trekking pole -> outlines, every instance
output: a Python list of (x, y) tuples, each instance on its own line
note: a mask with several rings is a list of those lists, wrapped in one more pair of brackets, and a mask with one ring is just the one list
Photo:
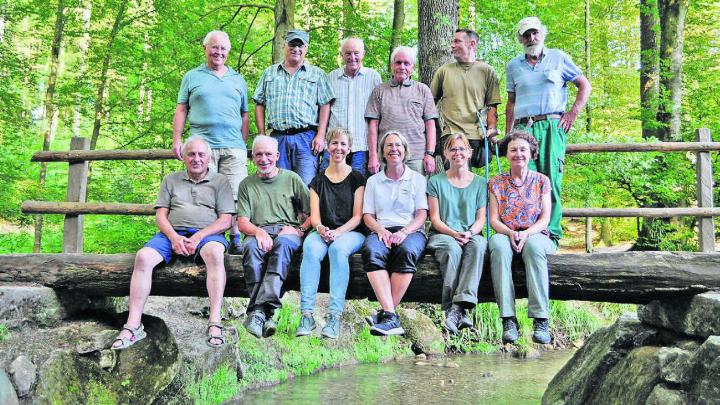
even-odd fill
[[(486, 184), (490, 183), (489, 182), (489, 143), (488, 139), (485, 125), (485, 121), (483, 118), (483, 114), (486, 114), (486, 109), (482, 109), (477, 111), (477, 115), (478, 125), (483, 133), (484, 143), (484, 150), (485, 176)], [(489, 212), (489, 202), (486, 198), (486, 217), (485, 232), (486, 240), (490, 241), (489, 240), (490, 235)]]

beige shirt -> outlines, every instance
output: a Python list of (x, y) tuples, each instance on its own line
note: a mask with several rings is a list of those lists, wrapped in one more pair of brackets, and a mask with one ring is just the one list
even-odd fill
[[(408, 79), (402, 84), (397, 84), (391, 80), (376, 86), (370, 96), (365, 113), (365, 119), (379, 119), (378, 134), (378, 142), (383, 134), (390, 130), (397, 130), (407, 138), (409, 145), (409, 150), (407, 154), (407, 159), (411, 160), (423, 158), (426, 146), (425, 122), (438, 117), (437, 111), (429, 88), (424, 84)], [(377, 145), (368, 145), (369, 148), (377, 148)]]
[(460, 63), (456, 62), (443, 65), (434, 74), (430, 88), (434, 98), (437, 102), (440, 118), (441, 136), (449, 135), (455, 133), (463, 133), (470, 139), (483, 139), (483, 134), (478, 125), (477, 112), (486, 107), (500, 104), (499, 81), (497, 75), (493, 68), (485, 62), (477, 61), (470, 63)]
[(178, 229), (188, 228), (203, 229), (216, 220), (220, 214), (232, 214), (236, 213), (234, 199), (230, 185), (225, 176), (212, 172), (208, 172), (204, 179), (196, 183), (190, 179), (186, 171), (180, 171), (169, 174), (163, 180), (159, 192), (155, 208), (169, 208), (168, 219), (173, 228)]

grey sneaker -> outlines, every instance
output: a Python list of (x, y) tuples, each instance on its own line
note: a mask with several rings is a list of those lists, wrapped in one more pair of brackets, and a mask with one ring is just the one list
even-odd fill
[(295, 335), (297, 337), (310, 335), (315, 328), (316, 330), (316, 323), (313, 317), (312, 312), (304, 312), (302, 315), (299, 326), (297, 327)]
[(277, 328), (277, 326), (272, 317), (268, 317), (264, 324), (262, 328), (262, 336), (266, 338), (273, 336), (276, 332)]
[(263, 335), (263, 327), (266, 322), (266, 320), (264, 312), (260, 310), (256, 310), (249, 315), (244, 323), (246, 330), (251, 334), (257, 338), (261, 338)]
[(383, 317), (384, 311), (383, 309), (379, 309), (376, 314), (371, 315), (367, 316), (364, 318), (367, 324), (371, 327), (372, 327), (379, 322), (379, 320)]
[(548, 344), (552, 341), (549, 332), (549, 324), (548, 319), (535, 318), (533, 324), (533, 334), (532, 339), (535, 343), (544, 344)]
[(377, 336), (400, 335), (404, 334), (404, 329), (401, 327), (398, 315), (392, 312), (383, 312), (383, 315), (381, 319), (379, 319), (380, 322), (371, 327), (370, 334)]
[(339, 335), (340, 331), (341, 322), (340, 318), (340, 314), (329, 313), (325, 318), (326, 323), (321, 332), (321, 336), (333, 339), (337, 339)]
[(467, 309), (463, 309), (461, 313), (462, 315), (459, 321), (458, 326), (458, 330), (461, 330), (465, 328), (469, 328), (473, 327), (473, 323), (472, 320), (469, 315), (469, 310)]
[(461, 312), (454, 308), (450, 308), (446, 313), (444, 324), (445, 329), (452, 335), (458, 334), (458, 325), (462, 316)]
[(514, 317), (510, 317), (506, 318), (502, 318), (503, 329), (502, 340), (503, 343), (514, 343), (518, 338), (518, 334), (517, 323)]

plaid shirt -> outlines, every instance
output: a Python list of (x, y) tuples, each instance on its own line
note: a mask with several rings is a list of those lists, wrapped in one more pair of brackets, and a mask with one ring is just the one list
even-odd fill
[(266, 111), (266, 121), (271, 129), (280, 131), (311, 126), (318, 126), (319, 107), (332, 101), (335, 97), (324, 72), (320, 69), (304, 62), (294, 74), (290, 75), (284, 68), (282, 64), (274, 64), (265, 70), (257, 85), (253, 98), (256, 104), (265, 105)]

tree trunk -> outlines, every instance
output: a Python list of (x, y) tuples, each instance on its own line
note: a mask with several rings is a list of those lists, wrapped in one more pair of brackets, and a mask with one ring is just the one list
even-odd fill
[(115, 40), (120, 30), (124, 24), (123, 22), (127, 8), (128, 0), (121, 0), (119, 8), (108, 41), (106, 52), (104, 56), (100, 79), (100, 85), (98, 89), (97, 98), (95, 104), (95, 117), (91, 139), (90, 149), (95, 150), (100, 134), (104, 112), (103, 111), (103, 102), (108, 90), (107, 86), (109, 81), (108, 72), (112, 58)]
[[(92, 10), (92, 2), (88, 0), (81, 1), (79, 13), (82, 24), (82, 28), (83, 32), (78, 41), (78, 46), (79, 50), (78, 61), (79, 66), (78, 81), (84, 81), (87, 73), (87, 53), (90, 43), (90, 26)], [(76, 103), (73, 109), (73, 119), (72, 130), (73, 136), (77, 137), (81, 136), (82, 116), (82, 97), (79, 93), (75, 95)]]
[(276, 0), (274, 14), (275, 20), (274, 37), (272, 47), (272, 63), (280, 63), (284, 58), (284, 53), (283, 49), (284, 45), (284, 37), (289, 30), (293, 29), (295, 25), (294, 18), (295, 0)]
[(657, 136), (657, 125), (656, 121), (659, 84), (658, 76), (659, 68), (658, 49), (657, 45), (656, 32), (658, 26), (657, 5), (657, 0), (640, 0), (640, 43), (641, 47), (640, 86), (642, 132), (643, 138), (649, 139)]
[[(590, 10), (590, 0), (585, 0), (585, 34), (584, 38), (585, 54), (585, 75), (588, 79), (588, 80), (592, 81), (591, 74), (591, 57), (590, 44), (591, 38), (590, 23), (591, 19)], [(591, 132), (592, 121), (591, 114), (591, 104), (589, 100), (586, 106), (586, 132), (589, 133)]]
[(660, 21), (660, 86), (662, 90), (662, 95), (658, 109), (657, 120), (661, 124), (658, 130), (658, 138), (663, 141), (674, 140), (679, 140), (681, 135), (682, 71), (683, 43), (685, 19), (687, 12), (689, 0), (658, 0), (658, 10)]
[[(644, 252), (640, 253), (612, 253), (549, 255), (548, 260), (550, 279), (550, 295), (552, 299), (618, 302), (643, 304), (655, 299), (697, 294), (720, 289), (720, 254), (677, 252)], [(57, 289), (78, 292), (93, 296), (124, 296), (128, 294), (134, 259), (133, 254), (95, 255), (63, 254), (0, 255), (0, 283), (36, 283)], [(198, 266), (187, 260), (174, 260), (170, 265), (157, 268), (153, 273), (152, 294), (171, 296), (207, 296), (204, 266)], [(421, 260), (403, 301), (439, 303), (441, 298), (442, 277), (436, 261), (430, 255)], [(373, 293), (362, 264), (360, 255), (351, 256), (350, 280), (347, 292), (347, 299), (374, 298)], [(241, 256), (230, 255), (225, 257), (227, 280), (225, 296), (247, 296)], [(478, 293), (480, 301), (493, 301), (494, 297), (489, 269), (486, 265)], [(513, 269), (517, 297), (527, 297), (524, 271), (518, 262)], [(295, 260), (284, 286), (286, 290), (299, 290), (299, 260)], [(327, 292), (327, 271), (323, 271), (320, 286), (320, 292)]]
[(450, 43), (458, 23), (458, 0), (418, 0), (418, 15), (419, 73), (420, 81), (429, 85), (433, 75), (438, 67), (453, 60), (450, 51)]
[[(62, 45), (64, 26), (66, 20), (65, 13), (65, 5), (64, 0), (58, 0), (54, 33), (51, 49), (50, 70), (47, 85), (44, 110), (45, 118), (45, 126), (43, 138), (43, 151), (48, 151), (55, 132), (56, 125), (53, 121), (57, 119), (57, 107), (55, 103), (55, 89), (57, 81), (59, 61), (59, 57)], [(34, 240), (33, 249), (33, 253), (40, 253), (42, 246), (42, 237), (43, 219), (42, 215), (36, 215), (35, 220)], [(39, 187), (41, 191), (44, 188), (47, 171), (47, 162), (42, 162), (39, 177)]]
[(396, 47), (401, 45), (402, 33), (404, 26), (405, 15), (404, 6), (404, 0), (394, 0), (393, 23), (392, 27), (392, 31), (390, 41), (390, 48), (388, 54), (388, 66), (391, 67), (391, 62), (389, 58), (392, 52)]

